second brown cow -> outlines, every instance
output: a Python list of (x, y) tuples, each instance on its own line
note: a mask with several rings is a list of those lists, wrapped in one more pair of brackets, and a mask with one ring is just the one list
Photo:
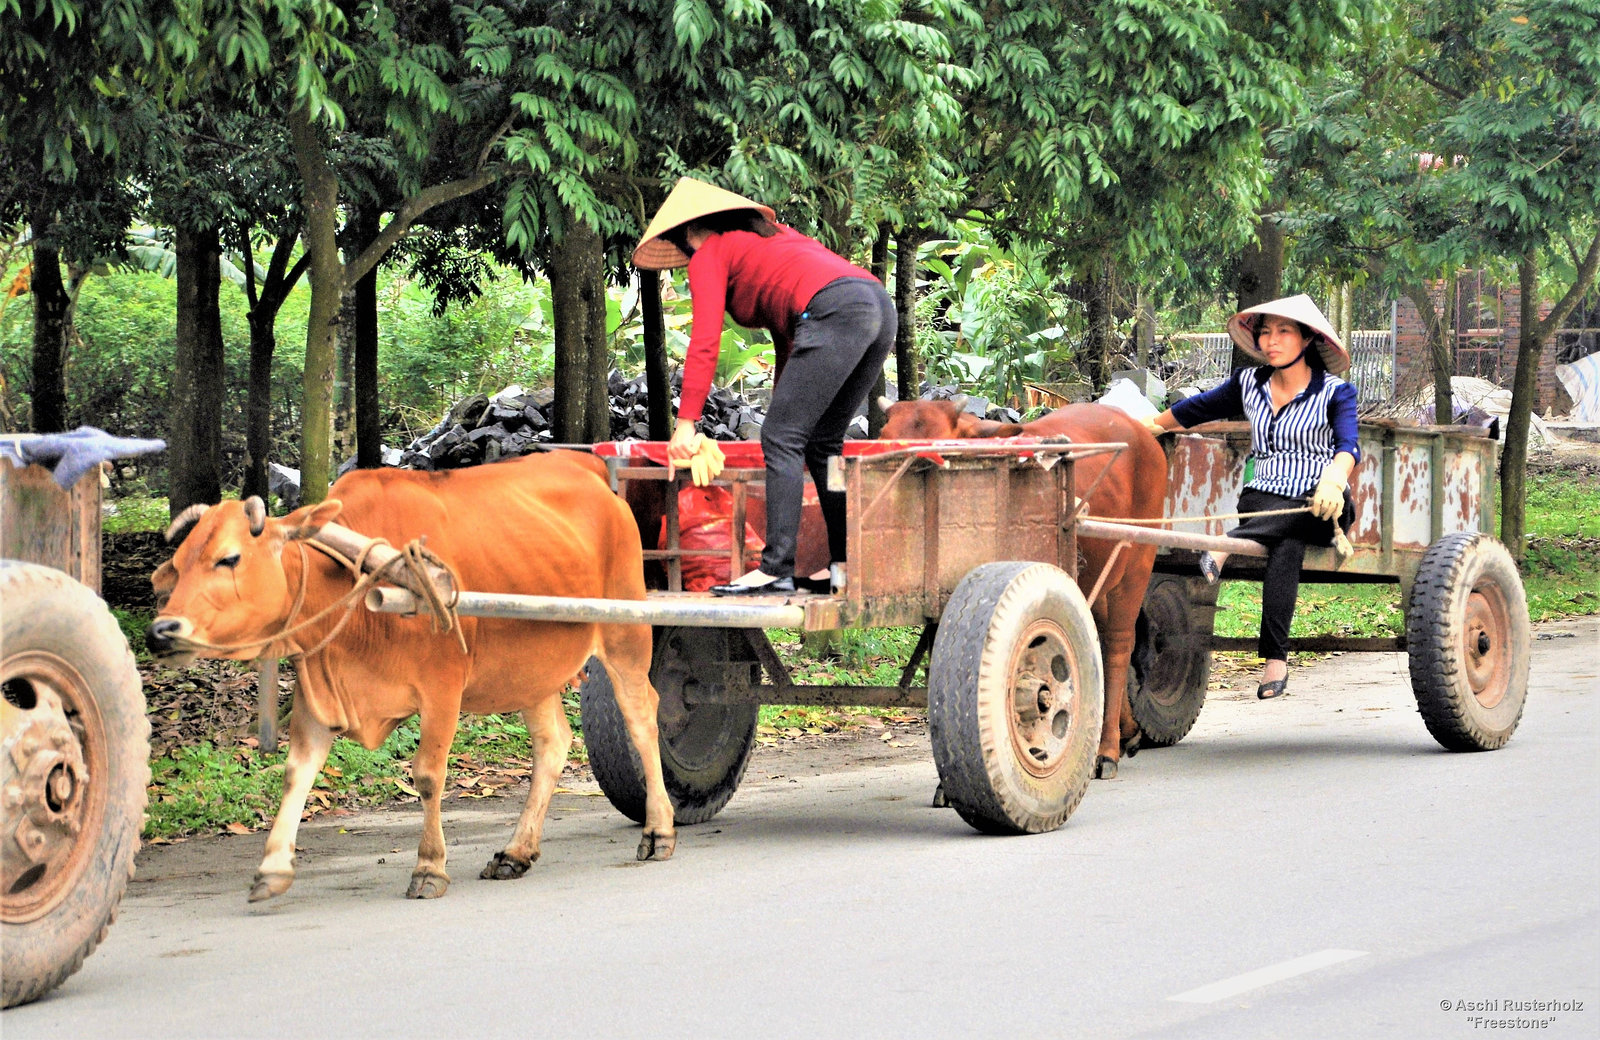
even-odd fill
[[(1092, 404), (1069, 405), (1026, 424), (999, 423), (965, 412), (963, 398), (932, 401), (880, 402), (888, 413), (882, 439), (925, 440), (1020, 436), (1064, 436), (1081, 443), (1125, 442), (1128, 448), (1120, 453), (1090, 456), (1075, 463), (1074, 482), (1079, 489), (1088, 489), (1088, 512), (1100, 517), (1158, 519), (1164, 514), (1168, 475), (1166, 454), (1142, 424), (1117, 408)], [(1155, 546), (1127, 545), (1118, 553), (1114, 542), (1080, 538), (1079, 586), (1087, 597), (1098, 583), (1101, 590), (1090, 606), (1098, 631), (1102, 652), (1105, 687), (1105, 715), (1096, 764), (1097, 778), (1115, 777), (1122, 754), (1137, 749), (1139, 731), (1125, 693), (1138, 620), (1155, 559)]]

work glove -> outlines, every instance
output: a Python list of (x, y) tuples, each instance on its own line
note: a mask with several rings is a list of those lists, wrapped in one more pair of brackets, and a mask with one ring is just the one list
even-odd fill
[(723, 470), (725, 457), (715, 440), (706, 437), (702, 434), (696, 434), (699, 439), (689, 463), (692, 481), (695, 486), (702, 487), (709, 485)]
[(1347, 481), (1326, 469), (1310, 498), (1310, 510), (1313, 516), (1323, 520), (1331, 521), (1336, 520), (1342, 511)]

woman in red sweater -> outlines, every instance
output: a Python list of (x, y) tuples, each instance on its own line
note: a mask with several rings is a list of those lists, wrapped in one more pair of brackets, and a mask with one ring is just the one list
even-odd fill
[(776, 348), (777, 372), (761, 437), (766, 469), (767, 532), (759, 568), (711, 591), (719, 595), (775, 594), (795, 591), (794, 566), (805, 466), (811, 469), (828, 532), (831, 561), (837, 566), (845, 560), (845, 495), (826, 489), (826, 460), (840, 452), (847, 426), (861, 408), (893, 345), (898, 320), (891, 298), (876, 278), (813, 240), (775, 221), (774, 210), (709, 184), (681, 178), (649, 226), (633, 255), (635, 265), (648, 271), (687, 266), (693, 311), (676, 424), (667, 453), (676, 460), (693, 455), (695, 432), (714, 373), (726, 314), (743, 326), (768, 329)]

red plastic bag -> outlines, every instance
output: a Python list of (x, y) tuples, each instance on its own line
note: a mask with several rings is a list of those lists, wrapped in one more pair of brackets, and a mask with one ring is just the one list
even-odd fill
[[(682, 583), (685, 591), (705, 591), (714, 585), (730, 582), (730, 559), (726, 554), (731, 548), (730, 532), (732, 524), (733, 498), (729, 488), (715, 485), (702, 488), (688, 485), (679, 490), (680, 549), (716, 549), (724, 551), (722, 556), (689, 556), (682, 559)], [(744, 532), (748, 566), (756, 566), (765, 543), (747, 521)], [(658, 537), (658, 548), (666, 548), (666, 520), (663, 516)]]

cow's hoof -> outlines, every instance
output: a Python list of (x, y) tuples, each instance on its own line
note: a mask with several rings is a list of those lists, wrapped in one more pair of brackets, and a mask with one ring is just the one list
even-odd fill
[(1121, 743), (1121, 756), (1130, 758), (1135, 756), (1142, 747), (1142, 731), (1137, 731)]
[(282, 895), (290, 888), (293, 880), (293, 874), (283, 873), (270, 873), (256, 872), (248, 898), (249, 902), (259, 902)]
[(1106, 780), (1115, 779), (1118, 772), (1118, 761), (1105, 756), (1098, 756), (1096, 761), (1095, 774), (1096, 779)]
[(480, 879), (491, 880), (511, 880), (523, 877), (540, 855), (536, 851), (531, 858), (525, 861), (518, 860), (501, 851), (493, 856), (480, 874)]
[(931, 802), (931, 807), (936, 809), (951, 808), (950, 802), (943, 786), (942, 783), (937, 786)]
[(646, 831), (642, 837), (637, 852), (638, 861), (652, 860), (666, 860), (671, 858), (675, 850), (676, 837), (674, 833), (659, 834)]
[(419, 871), (413, 874), (406, 893), (406, 898), (419, 899), (430, 899), (442, 897), (448, 889), (450, 882), (449, 876), (440, 873)]

